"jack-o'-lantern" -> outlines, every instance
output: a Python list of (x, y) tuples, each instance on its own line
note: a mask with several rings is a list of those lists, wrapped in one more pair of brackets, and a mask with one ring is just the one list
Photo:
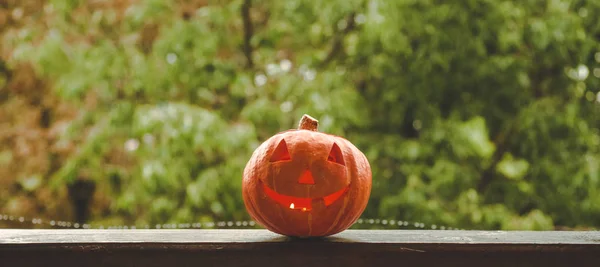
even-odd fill
[(365, 209), (370, 195), (372, 178), (370, 165), (364, 154), (349, 141), (341, 137), (318, 132), (318, 120), (304, 114), (297, 129), (293, 129), (276, 134), (260, 145), (253, 153), (244, 170), (242, 188), (243, 199), (248, 212), (255, 221), (269, 230), (283, 235), (300, 237), (325, 236), (336, 234), (350, 227), (359, 217)]

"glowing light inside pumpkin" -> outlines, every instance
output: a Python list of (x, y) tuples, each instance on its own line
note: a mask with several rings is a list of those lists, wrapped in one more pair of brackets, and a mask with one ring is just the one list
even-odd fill
[(349, 187), (345, 187), (331, 194), (324, 197), (318, 198), (305, 198), (288, 196), (280, 194), (276, 192), (264, 184), (263, 185), (263, 189), (267, 196), (281, 205), (285, 207), (288, 207), (293, 210), (310, 211), (312, 210), (312, 201), (315, 200), (323, 199), (325, 206), (329, 206), (333, 204), (337, 200), (340, 198), (348, 191)]

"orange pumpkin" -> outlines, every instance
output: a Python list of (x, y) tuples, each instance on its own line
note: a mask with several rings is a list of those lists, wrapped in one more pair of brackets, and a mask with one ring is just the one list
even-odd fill
[(253, 153), (244, 170), (242, 188), (243, 199), (248, 212), (255, 221), (269, 230), (283, 235), (300, 237), (325, 236), (336, 234), (350, 227), (359, 217), (366, 207), (371, 191), (372, 174), (369, 162), (362, 152), (346, 139), (317, 131), (318, 121), (305, 114), (301, 119), (298, 129), (293, 129), (276, 134), (260, 145)]

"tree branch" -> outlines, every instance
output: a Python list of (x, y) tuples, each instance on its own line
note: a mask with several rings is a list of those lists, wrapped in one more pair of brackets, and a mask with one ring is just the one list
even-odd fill
[(488, 167), (483, 171), (478, 185), (477, 189), (479, 193), (483, 193), (487, 187), (493, 180), (495, 171), (497, 166), (500, 162), (508, 149), (508, 141), (511, 137), (514, 131), (514, 126), (517, 120), (516, 117), (513, 121), (505, 131), (499, 133), (495, 138), (494, 143), (497, 148), (492, 156), (492, 160)]
[(250, 16), (251, 0), (244, 0), (241, 9), (241, 15), (243, 20), (244, 32), (244, 38), (243, 51), (246, 58), (246, 68), (254, 68), (253, 55), (253, 48), (251, 44), (251, 39), (253, 35), (253, 31), (254, 31), (252, 22)]
[[(321, 67), (327, 65), (336, 58), (343, 48), (342, 46), (344, 37), (350, 32), (356, 28), (355, 18), (356, 16), (356, 12), (352, 12), (352, 13), (348, 15), (345, 21), (346, 27), (341, 31), (336, 31), (333, 37), (333, 42), (329, 51), (325, 58), (320, 64)], [(337, 24), (336, 27), (337, 30)]]
[[(516, 115), (512, 120), (506, 130), (498, 134), (494, 140), (494, 143), (497, 148), (492, 157), (492, 162), (482, 173), (478, 186), (478, 192), (483, 193), (494, 177), (496, 167), (504, 155), (508, 150), (508, 140), (510, 140), (515, 132), (518, 122), (519, 115)], [(557, 67), (552, 67), (539, 70), (535, 70), (529, 73), (529, 77), (531, 77), (532, 82), (533, 100), (530, 104), (546, 96), (542, 84), (544, 77), (551, 77), (559, 75), (562, 69)], [(538, 56), (534, 57), (534, 62), (538, 61)]]

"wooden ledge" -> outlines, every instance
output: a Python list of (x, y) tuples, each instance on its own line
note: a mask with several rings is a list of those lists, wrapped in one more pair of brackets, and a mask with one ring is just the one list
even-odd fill
[(600, 266), (600, 232), (518, 231), (459, 231), (437, 230), (348, 230), (328, 238), (314, 239), (297, 239), (285, 237), (263, 230), (203, 230), (193, 229), (153, 230), (69, 230), (0, 230), (0, 266), (141, 266), (145, 267), (158, 266), (299, 266), (307, 267), (324, 266), (509, 266)]

